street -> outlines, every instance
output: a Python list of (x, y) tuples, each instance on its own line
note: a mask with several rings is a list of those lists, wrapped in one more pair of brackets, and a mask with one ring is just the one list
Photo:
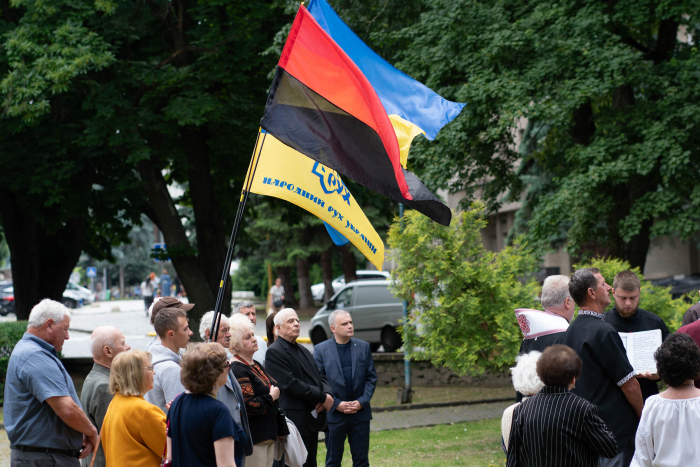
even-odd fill
[[(117, 327), (124, 333), (128, 345), (135, 349), (143, 350), (154, 337), (147, 335), (154, 332), (149, 320), (144, 311), (144, 300), (119, 300), (99, 302), (80, 308), (71, 310), (73, 313), (69, 333), (71, 338), (65, 342), (63, 349), (64, 356), (69, 358), (86, 357), (91, 357), (91, 352), (89, 347), (90, 333), (97, 327), (104, 325), (109, 325)], [(265, 310), (259, 310), (256, 328), (256, 335), (266, 336), (265, 327)], [(309, 337), (309, 320), (301, 321), (301, 328), (300, 337)], [(13, 313), (5, 317), (2, 317), (1, 321), (14, 321), (16, 318)], [(313, 346), (309, 344), (303, 344), (311, 351)], [(198, 335), (199, 329), (193, 329), (194, 334)]]

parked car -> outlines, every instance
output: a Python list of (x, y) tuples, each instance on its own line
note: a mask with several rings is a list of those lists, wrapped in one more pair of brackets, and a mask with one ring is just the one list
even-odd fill
[(354, 328), (354, 337), (366, 341), (370, 344), (372, 351), (377, 351), (381, 344), (386, 352), (394, 352), (402, 346), (402, 338), (396, 328), (401, 325), (403, 318), (403, 310), (402, 301), (393, 295), (388, 288), (390, 280), (358, 280), (345, 286), (328, 301), (312, 318), (310, 328), (310, 337), (314, 345), (324, 341), (332, 336), (328, 322), (328, 317), (333, 310), (340, 309), (348, 311), (352, 316)]
[(10, 313), (14, 313), (15, 309), (14, 294), (12, 284), (11, 282), (0, 283), (0, 315), (5, 316)]
[[(390, 273), (384, 271), (358, 270), (356, 273), (358, 280), (385, 280), (390, 278)], [(312, 295), (315, 301), (323, 301), (325, 286), (322, 282), (311, 286)], [(332, 282), (333, 288), (333, 295), (340, 290), (346, 285), (344, 275), (336, 277)]]
[(90, 290), (72, 281), (69, 281), (63, 294), (62, 303), (69, 308), (77, 308), (85, 304), (89, 304), (95, 302), (95, 296)]

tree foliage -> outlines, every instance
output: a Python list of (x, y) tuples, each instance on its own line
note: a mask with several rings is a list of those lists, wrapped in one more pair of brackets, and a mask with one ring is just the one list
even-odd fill
[(450, 227), (443, 227), (414, 211), (408, 211), (402, 220), (396, 218), (389, 232), (389, 245), (397, 253), (398, 266), (392, 273), (392, 291), (408, 302), (411, 314), (409, 332), (413, 354), (426, 357), (437, 365), (443, 365), (460, 374), (479, 374), (486, 370), (500, 370), (513, 363), (518, 351), (522, 335), (514, 315), (514, 308), (536, 308), (539, 286), (532, 276), (539, 268), (539, 259), (526, 245), (516, 244), (496, 253), (483, 248), (480, 230), (486, 226), (484, 204), (475, 203), (468, 210), (454, 215)]
[[(509, 190), (511, 199), (518, 200), (531, 175), (539, 177), (538, 193), (528, 200), (529, 239), (551, 246), (551, 241), (565, 239), (570, 253), (593, 251), (629, 260), (632, 266), (643, 268), (650, 238), (671, 234), (686, 239), (697, 237), (700, 214), (700, 192), (694, 179), (700, 168), (700, 54), (696, 45), (700, 32), (700, 3), (693, 1), (567, 1), (553, 3), (541, 0), (427, 0), (419, 21), (397, 32), (376, 33), (380, 38), (410, 40), (410, 46), (400, 54), (399, 67), (448, 98), (468, 103), (459, 118), (443, 130), (435, 143), (418, 142), (412, 153), (416, 169), (427, 182), (455, 191), (466, 190), (467, 200), (482, 196), (495, 209)], [(532, 150), (521, 155), (514, 143), (527, 121), (547, 127)]]
[[(38, 183), (17, 179), (23, 189), (39, 187), (38, 204), (74, 210), (84, 219), (102, 215), (118, 221), (127, 215), (137, 223), (140, 211), (149, 216), (164, 235), (169, 254), (192, 300), (199, 304), (193, 313), (194, 326), (198, 315), (213, 307), (226, 252), (226, 234), (233, 221), (269, 83), (265, 75), (274, 65), (275, 57), (262, 55), (278, 29), (288, 20), (276, 1), (256, 2), (126, 0), (118, 2), (49, 0), (42, 2), (20, 0), (2, 4), (2, 45), (0, 94), (3, 107), (0, 154), (14, 161), (19, 174), (34, 173)], [(97, 171), (103, 178), (115, 177), (115, 184), (97, 183), (74, 168), (83, 161), (98, 167)], [(127, 206), (93, 203), (95, 183)], [(175, 203), (192, 208), (191, 231), (186, 229)], [(86, 231), (97, 240), (110, 237), (106, 227), (99, 225)], [(167, 190), (176, 181), (184, 188), (184, 194), (174, 199)], [(62, 189), (78, 201), (59, 204)], [(61, 217), (49, 214), (33, 216), (62, 224)], [(104, 242), (99, 246), (106, 258), (115, 242)], [(38, 172), (37, 153), (51, 170)], [(137, 191), (126, 194), (120, 188), (135, 186)], [(123, 223), (122, 241), (130, 226)]]
[[(583, 264), (573, 266), (575, 270), (590, 267), (598, 268), (608, 284), (612, 286), (615, 275), (619, 272), (626, 270), (631, 270), (641, 279), (641, 285), (639, 307), (643, 309), (656, 314), (661, 317), (671, 332), (675, 332), (681, 325), (683, 317), (689, 306), (690, 298), (687, 294), (674, 300), (670, 292), (671, 288), (654, 285), (645, 279), (638, 268), (631, 268), (628, 262), (613, 258), (595, 258)], [(615, 305), (613, 300), (610, 308)]]

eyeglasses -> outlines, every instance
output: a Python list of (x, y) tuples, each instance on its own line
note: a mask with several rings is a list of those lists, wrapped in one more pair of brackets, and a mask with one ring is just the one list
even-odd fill
[(143, 368), (149, 371), (153, 371), (154, 370), (154, 366), (147, 366), (149, 367), (145, 367)]
[(225, 365), (222, 368), (221, 366), (222, 371), (224, 369), (229, 369), (231, 365), (231, 364), (232, 363), (227, 361)]

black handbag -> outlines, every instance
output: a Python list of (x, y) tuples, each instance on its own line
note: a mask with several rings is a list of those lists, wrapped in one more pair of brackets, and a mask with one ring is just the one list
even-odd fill
[(287, 425), (285, 413), (276, 403), (275, 405), (278, 411), (277, 414), (277, 436), (289, 436), (290, 432)]
[(282, 307), (283, 305), (283, 300), (279, 299), (274, 299), (273, 302), (274, 306), (277, 307)]

